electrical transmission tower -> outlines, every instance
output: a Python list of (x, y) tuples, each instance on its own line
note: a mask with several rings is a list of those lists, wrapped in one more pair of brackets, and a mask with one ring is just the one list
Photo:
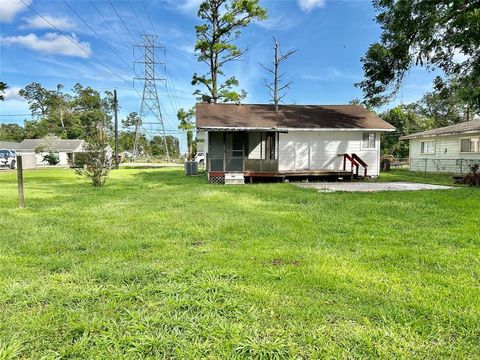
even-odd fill
[[(136, 61), (134, 62), (144, 64), (144, 77), (135, 77), (134, 80), (143, 80), (144, 84), (141, 103), (140, 118), (142, 120), (142, 124), (148, 124), (159, 128), (154, 130), (158, 130), (163, 136), (166, 156), (169, 163), (170, 157), (165, 130), (156, 83), (156, 81), (163, 81), (167, 79), (157, 76), (156, 67), (157, 64), (165, 64), (156, 61), (156, 49), (164, 49), (166, 48), (156, 45), (157, 35), (142, 35), (143, 41), (143, 45), (136, 45), (134, 46), (143, 49), (143, 61)], [(135, 130), (134, 157), (138, 154), (140, 130), (140, 124), (137, 123)], [(154, 116), (155, 120), (154, 122), (144, 122), (145, 116), (149, 112)]]

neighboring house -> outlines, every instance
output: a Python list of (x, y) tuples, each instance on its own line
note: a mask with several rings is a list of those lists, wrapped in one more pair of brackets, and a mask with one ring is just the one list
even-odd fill
[(119, 155), (121, 158), (122, 159), (130, 159), (134, 158), (134, 151), (132, 150), (125, 150), (121, 152), (120, 151)]
[(16, 149), (19, 144), (18, 142), (6, 141), (0, 141), (0, 149), (12, 150), (16, 150)]
[(472, 163), (480, 163), (480, 120), (474, 120), (445, 127), (404, 136), (399, 139), (404, 140), (409, 140), (409, 159), (411, 171), (438, 172), (443, 172), (463, 174), (469, 171), (469, 168)]
[(64, 166), (71, 165), (75, 159), (75, 154), (80, 153), (84, 151), (84, 140), (76, 140), (54, 139), (47, 140), (45, 139), (25, 139), (18, 145), (16, 150), (19, 155), (30, 155), (35, 154), (36, 157), (37, 165), (49, 165), (42, 158), (50, 152), (51, 152), (58, 156), (59, 160), (59, 164), (57, 165)]
[(238, 179), (242, 183), (244, 178), (267, 177), (285, 178), (299, 176), (305, 177), (350, 176), (359, 171), (359, 175), (378, 176), (380, 163), (380, 132), (395, 131), (394, 127), (363, 107), (356, 105), (282, 105), (276, 112), (273, 105), (196, 104), (196, 121), (197, 131), (204, 140), (204, 149), (197, 149), (206, 153), (206, 167), (210, 182), (222, 182), (231, 178)]

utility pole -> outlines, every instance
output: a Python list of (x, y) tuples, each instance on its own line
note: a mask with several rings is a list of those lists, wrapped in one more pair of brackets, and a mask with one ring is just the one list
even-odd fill
[(113, 102), (114, 108), (114, 127), (115, 125), (114, 132), (114, 138), (115, 136), (114, 145), (114, 153), (115, 169), (119, 168), (118, 147), (118, 104), (117, 91), (118, 90), (114, 89), (114, 98)]
[[(159, 131), (163, 136), (166, 156), (169, 163), (170, 157), (161, 109), (159, 99), (156, 83), (156, 81), (163, 81), (167, 79), (157, 76), (156, 69), (156, 64), (165, 64), (156, 61), (156, 49), (164, 49), (166, 48), (156, 45), (157, 36), (144, 34), (142, 37), (144, 42), (143, 45), (137, 45), (133, 46), (143, 49), (143, 61), (134, 62), (144, 64), (144, 76), (134, 78), (134, 80), (142, 80), (144, 83), (141, 106), (140, 115), (143, 124), (155, 125), (159, 127)], [(138, 129), (139, 125), (137, 123), (135, 133), (134, 151), (135, 157), (138, 152), (139, 133)], [(143, 121), (146, 115), (147, 111), (151, 112), (155, 118), (155, 121), (150, 123)]]

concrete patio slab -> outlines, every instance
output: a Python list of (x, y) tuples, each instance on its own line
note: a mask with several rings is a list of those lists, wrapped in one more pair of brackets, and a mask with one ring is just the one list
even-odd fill
[(454, 187), (420, 183), (400, 182), (319, 182), (315, 183), (292, 183), (295, 185), (302, 188), (316, 189), (320, 192), (334, 192), (338, 191), (351, 192), (368, 192), (391, 191), (406, 191), (429, 190), (438, 190), (453, 189)]

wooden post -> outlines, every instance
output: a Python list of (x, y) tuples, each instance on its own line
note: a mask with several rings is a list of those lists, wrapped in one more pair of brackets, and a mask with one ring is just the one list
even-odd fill
[(19, 197), (18, 202), (18, 207), (20, 208), (24, 208), (25, 204), (24, 197), (23, 176), (23, 167), (22, 156), (17, 154), (16, 159), (17, 172), (18, 190)]
[(119, 163), (118, 146), (119, 148), (118, 139), (118, 104), (117, 91), (118, 90), (114, 89), (114, 104), (113, 102), (114, 108), (114, 168), (117, 169), (119, 168)]

